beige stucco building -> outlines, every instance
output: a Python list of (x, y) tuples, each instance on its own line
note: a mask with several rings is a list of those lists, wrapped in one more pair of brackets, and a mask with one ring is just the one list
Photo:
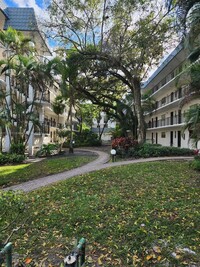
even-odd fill
[(200, 104), (200, 99), (194, 99), (182, 105), (187, 93), (187, 86), (191, 78), (184, 71), (189, 65), (190, 63), (187, 59), (188, 55), (188, 51), (185, 49), (183, 44), (179, 44), (175, 49), (164, 61), (152, 75), (142, 86), (142, 93), (146, 92), (150, 89), (151, 96), (156, 102), (156, 108), (151, 112), (145, 114), (145, 119), (147, 126), (147, 140), (149, 143), (160, 144), (166, 146), (170, 146), (186, 148), (193, 148), (193, 144), (189, 137), (189, 132), (186, 130), (183, 134), (182, 129), (184, 123), (184, 113), (193, 105)]
[[(41, 131), (34, 129), (31, 133), (31, 135), (29, 139), (27, 148), (29, 155), (33, 155), (36, 151), (42, 144), (47, 143), (54, 142), (58, 141), (57, 130), (62, 128), (66, 128), (67, 122), (68, 112), (66, 107), (64, 113), (59, 115), (59, 117), (54, 113), (52, 108), (52, 104), (55, 98), (59, 93), (59, 88), (57, 83), (56, 83), (47, 90), (45, 92), (42, 97), (40, 108), (38, 114), (41, 126)], [(6, 30), (9, 26), (19, 31), (22, 31), (25, 35), (30, 37), (36, 48), (39, 55), (39, 60), (45, 60), (52, 55), (42, 35), (39, 30), (36, 19), (34, 9), (32, 8), (24, 8), (6, 7), (2, 0), (0, 0), (0, 31)], [(8, 137), (6, 134), (3, 139), (3, 150), (8, 151), (10, 146), (10, 142)], [(30, 85), (28, 91), (28, 95), (30, 102), (32, 98), (34, 93), (34, 89)], [(6, 52), (5, 47), (0, 47), (0, 59), (5, 57)], [(0, 79), (6, 83), (4, 84), (9, 84), (9, 80), (5, 76), (1, 76)], [(29, 124), (29, 129), (27, 129), (27, 135), (31, 127), (31, 121)], [(38, 95), (38, 100), (42, 96)]]

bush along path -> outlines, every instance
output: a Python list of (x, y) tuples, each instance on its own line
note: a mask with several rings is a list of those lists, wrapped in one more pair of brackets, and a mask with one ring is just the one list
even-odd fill
[(5, 188), (1, 190), (7, 191), (10, 190), (21, 190), (25, 192), (29, 192), (54, 183), (68, 179), (72, 177), (84, 174), (103, 169), (111, 167), (136, 163), (145, 162), (161, 161), (172, 160), (190, 160), (194, 158), (192, 157), (169, 157), (137, 159), (108, 163), (110, 159), (110, 155), (107, 153), (100, 151), (83, 149), (85, 150), (79, 150), (79, 152), (85, 152), (94, 153), (99, 156), (98, 157), (97, 159), (81, 167), (73, 169), (72, 170), (48, 176), (23, 183)]

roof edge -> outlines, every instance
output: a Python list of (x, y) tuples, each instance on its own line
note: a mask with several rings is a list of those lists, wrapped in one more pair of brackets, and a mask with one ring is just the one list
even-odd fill
[(143, 83), (142, 85), (142, 89), (146, 87), (149, 83), (153, 81), (156, 76), (165, 68), (163, 67), (166, 67), (175, 56), (184, 48), (183, 41), (179, 43), (176, 47), (167, 57), (157, 68), (153, 73), (148, 79), (148, 80)]

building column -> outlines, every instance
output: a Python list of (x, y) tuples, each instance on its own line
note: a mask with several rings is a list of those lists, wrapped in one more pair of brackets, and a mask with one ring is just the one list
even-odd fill
[[(11, 102), (10, 89), (10, 84), (9, 75), (7, 75), (5, 76), (6, 80), (5, 82), (6, 84), (6, 101), (8, 106), (6, 107), (10, 109)], [(4, 148), (5, 152), (9, 152), (11, 144), (11, 141), (9, 135), (10, 137), (10, 130), (7, 126), (6, 128), (5, 143), (5, 144)]]
[[(34, 128), (32, 129), (33, 126), (33, 123), (29, 121), (29, 127), (28, 134), (30, 134), (28, 142), (28, 148), (29, 156), (33, 156), (34, 152), (33, 150), (34, 148)], [(29, 100), (32, 101), (33, 101), (33, 96), (34, 98), (33, 92), (33, 88), (30, 84), (28, 89), (29, 91)], [(32, 107), (30, 105), (29, 107), (29, 111), (30, 111)], [(31, 133), (29, 132), (31, 131)], [(33, 129), (31, 130), (33, 131), (30, 130)]]

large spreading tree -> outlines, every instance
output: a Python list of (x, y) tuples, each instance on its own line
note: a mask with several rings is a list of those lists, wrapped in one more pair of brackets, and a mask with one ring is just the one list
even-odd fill
[[(70, 49), (75, 50), (82, 62), (84, 61), (86, 66), (92, 66), (92, 72), (95, 73), (95, 66), (98, 70), (98, 73), (94, 80), (105, 74), (109, 77), (115, 77), (123, 83), (127, 92), (131, 93), (133, 97), (133, 104), (138, 123), (138, 138), (142, 143), (145, 139), (145, 124), (141, 102), (141, 82), (145, 77), (149, 69), (156, 65), (160, 59), (166, 47), (166, 42), (172, 36), (172, 16), (169, 16), (171, 9), (166, 9), (166, 5), (157, 1), (129, 0), (118, 0), (114, 1), (104, 0), (91, 0), (85, 1), (73, 0), (52, 0), (49, 9), (51, 21), (48, 25), (49, 30), (54, 33), (54, 37), (61, 42), (65, 50), (66, 55)], [(90, 90), (91, 86), (88, 86), (85, 91)], [(94, 95), (96, 95), (95, 88), (93, 87)], [(102, 68), (102, 73), (99, 68)]]

